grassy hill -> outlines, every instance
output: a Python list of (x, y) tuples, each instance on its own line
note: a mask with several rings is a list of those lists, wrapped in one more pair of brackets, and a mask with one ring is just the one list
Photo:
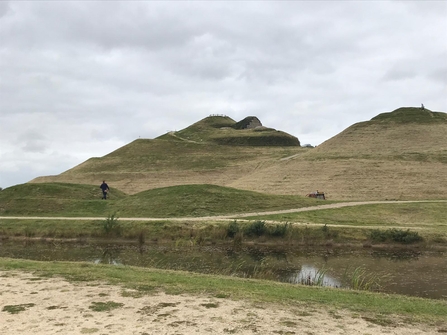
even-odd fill
[(112, 187), (108, 201), (101, 200), (101, 193), (98, 186), (56, 183), (28, 184), (15, 185), (0, 192), (0, 215), (7, 216), (35, 215), (56, 216), (107, 216), (115, 212), (122, 217), (193, 217), (217, 215), (296, 208), (321, 204), (318, 200), (295, 196), (270, 195), (249, 191), (240, 190), (213, 185), (186, 185), (169, 187), (144, 191), (133, 195), (127, 195)]
[[(69, 214), (74, 216), (95, 215), (102, 215), (107, 212), (107, 207), (110, 203), (101, 200), (102, 193), (98, 186), (78, 184), (50, 183), (35, 184), (26, 183), (4, 189), (0, 193), (0, 215), (42, 215), (55, 216)], [(115, 199), (120, 199), (126, 196), (123, 192), (112, 188), (111, 191)]]
[[(137, 140), (101, 158), (93, 158), (57, 176), (40, 177), (31, 182), (56, 182), (98, 184), (105, 179), (113, 186), (129, 194), (135, 194), (145, 190), (178, 185), (201, 184), (211, 184), (270, 194), (304, 195), (315, 190), (324, 191), (332, 200), (435, 199), (447, 199), (447, 114), (418, 108), (406, 107), (391, 112), (379, 114), (371, 120), (354, 124), (314, 149), (286, 144), (293, 136), (264, 127), (238, 130), (235, 121), (228, 117), (214, 116), (204, 119), (180, 131), (168, 133), (153, 140)], [(282, 139), (275, 143), (275, 136)], [(276, 145), (282, 141), (283, 145)]]
[[(237, 123), (228, 117), (212, 116), (204, 119), (178, 132), (165, 134), (155, 139), (138, 139), (101, 158), (92, 158), (81, 164), (57, 176), (49, 176), (37, 178), (31, 182), (62, 182), (69, 183), (98, 184), (104, 179), (111, 185), (129, 194), (133, 194), (150, 189), (170, 186), (192, 184), (212, 184), (226, 186), (242, 176), (289, 156), (303, 153), (307, 150), (300, 147), (298, 139), (288, 134), (271, 129), (248, 129), (238, 130), (231, 127)], [(270, 145), (275, 138), (285, 142), (295, 141), (294, 145)], [(253, 146), (246, 143), (258, 143)]]
[[(264, 191), (281, 188), (283, 194), (291, 194), (297, 191), (302, 193), (310, 189), (325, 190), (331, 199), (357, 200), (376, 199), (447, 199), (447, 114), (414, 108), (399, 108), (393, 112), (381, 114), (369, 121), (356, 123), (316, 148), (301, 155), (240, 179), (230, 186)], [(268, 179), (268, 183), (261, 188), (254, 186), (260, 178)]]

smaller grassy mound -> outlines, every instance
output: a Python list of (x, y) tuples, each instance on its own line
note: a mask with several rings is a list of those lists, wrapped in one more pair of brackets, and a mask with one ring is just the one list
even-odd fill
[(118, 201), (115, 207), (120, 216), (143, 217), (196, 217), (250, 212), (296, 208), (321, 204), (313, 199), (296, 196), (266, 195), (266, 194), (213, 185), (183, 185), (170, 187), (154, 189), (141, 192)]
[[(26, 183), (10, 187), (0, 192), (0, 200), (13, 199), (21, 198), (26, 199), (39, 198), (37, 199), (47, 198), (66, 199), (89, 200), (96, 198), (101, 193), (99, 185), (72, 184), (64, 183), (52, 183), (30, 184)], [(113, 190), (114, 197), (119, 198), (126, 197), (124, 193), (117, 190)]]
[[(41, 215), (50, 216), (71, 215), (75, 216), (92, 215), (103, 215), (110, 202), (101, 201), (102, 194), (99, 185), (67, 184), (65, 183), (43, 183), (41, 184), (22, 184), (10, 187), (0, 192), (0, 215)], [(112, 188), (113, 199), (119, 199), (127, 196), (122, 192)]]
[(211, 185), (183, 185), (149, 190), (129, 196), (118, 190), (112, 188), (109, 200), (105, 201), (101, 199), (102, 194), (98, 186), (73, 184), (53, 183), (44, 184), (25, 184), (12, 187), (0, 192), (0, 215), (5, 216), (105, 216), (111, 213), (116, 213), (122, 217), (195, 217), (250, 212), (280, 209), (296, 208), (320, 204), (314, 199), (310, 199), (297, 196), (287, 196), (271, 195)]

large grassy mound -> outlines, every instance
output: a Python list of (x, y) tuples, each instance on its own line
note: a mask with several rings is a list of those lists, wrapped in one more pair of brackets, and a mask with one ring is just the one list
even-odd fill
[(170, 186), (190, 184), (213, 184), (226, 186), (243, 176), (260, 167), (288, 156), (306, 152), (300, 146), (297, 138), (285, 133), (267, 128), (237, 130), (232, 127), (237, 123), (229, 117), (219, 116), (210, 116), (178, 132), (170, 132), (153, 140), (145, 139), (136, 140), (101, 158), (92, 158), (81, 164), (59, 175), (36, 178), (33, 182), (57, 182), (95, 184), (105, 179), (114, 186), (127, 193), (133, 194), (144, 190)]
[(96, 184), (105, 179), (113, 186), (131, 195), (145, 190), (186, 184), (211, 184), (271, 194), (304, 195), (315, 190), (324, 191), (332, 200), (437, 199), (447, 199), (447, 114), (409, 107), (378, 115), (369, 121), (356, 123), (314, 149), (307, 149), (297, 146), (257, 145), (262, 142), (275, 142), (278, 135), (282, 142), (288, 137), (293, 142), (293, 136), (264, 127), (248, 130), (234, 130), (236, 122), (229, 117), (213, 116), (202, 120), (180, 131), (166, 134), (154, 140), (137, 140), (101, 158), (93, 158), (57, 176), (38, 178), (32, 182), (59, 182)]
[[(268, 192), (273, 189), (277, 192), (289, 194), (298, 193), (303, 194), (311, 190), (325, 191), (330, 199), (347, 200), (385, 199), (447, 199), (447, 114), (414, 108), (399, 108), (393, 112), (381, 114), (369, 121), (356, 123), (314, 149), (306, 153), (243, 177), (229, 186)], [(259, 180), (268, 180), (268, 183), (259, 184)]]

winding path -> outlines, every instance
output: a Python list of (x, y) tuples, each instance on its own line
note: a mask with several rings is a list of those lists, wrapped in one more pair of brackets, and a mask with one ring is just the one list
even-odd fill
[[(414, 201), (374, 201), (352, 202), (346, 202), (321, 205), (291, 209), (270, 211), (242, 213), (216, 216), (192, 217), (178, 217), (156, 218), (147, 218), (138, 217), (134, 218), (128, 217), (120, 217), (119, 221), (208, 221), (212, 220), (216, 221), (234, 219), (265, 215), (286, 214), (291, 213), (312, 211), (339, 208), (376, 204), (391, 204), (414, 203), (447, 203), (447, 200), (423, 200), (425, 201), (416, 200)], [(104, 217), (58, 217), (36, 216), (0, 216), (0, 219), (14, 219), (35, 220), (39, 219), (44, 220), (93, 220), (104, 219)]]

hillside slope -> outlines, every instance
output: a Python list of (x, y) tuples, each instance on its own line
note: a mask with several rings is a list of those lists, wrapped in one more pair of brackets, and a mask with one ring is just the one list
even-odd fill
[(190, 184), (211, 184), (225, 186), (258, 169), (273, 164), (283, 157), (305, 153), (306, 149), (300, 147), (298, 138), (270, 128), (261, 127), (253, 129), (237, 129), (233, 128), (237, 123), (229, 117), (219, 116), (210, 116), (180, 131), (167, 133), (153, 140), (145, 139), (138, 139), (101, 158), (92, 158), (77, 166), (57, 176), (47, 176), (34, 179), (31, 183), (54, 182), (98, 184), (104, 179), (114, 186), (129, 194), (133, 194), (150, 189), (170, 186)]
[(137, 140), (101, 158), (93, 158), (57, 176), (41, 177), (31, 182), (59, 182), (97, 184), (103, 179), (125, 192), (132, 194), (145, 190), (169, 186), (191, 184), (211, 184), (273, 194), (292, 194), (303, 195), (316, 190), (324, 191), (332, 200), (437, 199), (447, 199), (447, 114), (409, 107), (378, 115), (369, 121), (356, 123), (314, 149), (302, 148), (298, 146), (271, 146), (243, 145), (241, 141), (236, 145), (221, 145), (216, 138), (223, 137), (227, 142), (236, 141), (242, 132), (256, 136), (265, 132), (271, 135), (278, 131), (262, 127), (258, 129), (238, 130), (232, 128), (236, 122), (230, 118), (222, 117), (207, 118), (181, 131), (167, 134), (153, 140)]
[[(383, 113), (369, 121), (357, 123), (307, 153), (282, 162), (263, 170), (240, 179), (229, 186), (264, 191), (274, 190), (283, 194), (305, 193), (314, 190), (325, 191), (330, 199), (354, 200), (359, 199), (447, 199), (447, 113), (436, 113), (418, 108), (400, 108), (390, 113)], [(267, 181), (258, 187), (260, 178)]]

